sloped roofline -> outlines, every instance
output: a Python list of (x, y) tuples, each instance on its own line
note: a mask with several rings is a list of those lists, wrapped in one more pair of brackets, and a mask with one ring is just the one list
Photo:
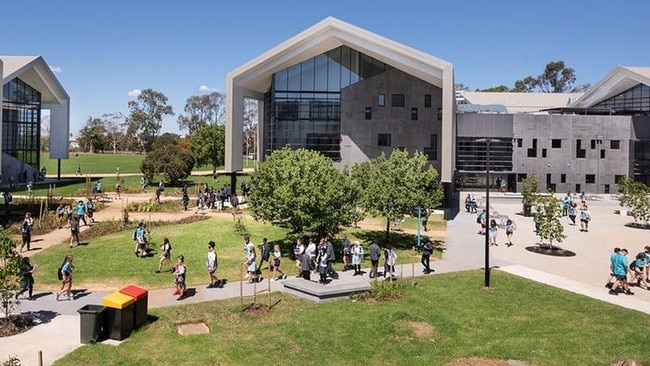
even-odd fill
[[(309, 28), (273, 48), (227, 74), (228, 79), (251, 91), (262, 93), (267, 91), (255, 86), (256, 80), (270, 78), (272, 74), (285, 68), (296, 64), (340, 46), (345, 45), (359, 51), (439, 87), (442, 86), (443, 73), (453, 71), (453, 65), (448, 62), (345, 22), (333, 17), (328, 17)], [(269, 83), (264, 83), (268, 89)]]
[[(3, 62), (5, 71), (10, 71), (6, 75), (2, 75), (2, 86), (15, 78), (19, 77), (33, 68), (34, 70), (52, 95), (60, 102), (71, 99), (52, 71), (45, 61), (41, 56), (0, 56), (0, 58)], [(7, 65), (11, 65), (12, 70), (7, 70)]]
[(650, 67), (634, 67), (618, 66), (597, 83), (590, 88), (570, 106), (576, 108), (589, 108), (596, 104), (612, 97), (640, 83), (650, 86)]

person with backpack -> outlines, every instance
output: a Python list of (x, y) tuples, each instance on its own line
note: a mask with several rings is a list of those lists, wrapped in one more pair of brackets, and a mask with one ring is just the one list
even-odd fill
[(378, 240), (373, 240), (369, 247), (370, 256), (371, 264), (371, 269), (369, 275), (370, 278), (374, 278), (378, 276), (378, 266), (379, 260), (381, 253), (381, 249), (377, 241)]
[(261, 274), (262, 267), (264, 263), (268, 264), (269, 271), (271, 269), (270, 256), (271, 251), (271, 247), (269, 243), (267, 238), (263, 238), (260, 250), (261, 248), (261, 259), (260, 263), (258, 267), (258, 274)]
[(72, 274), (74, 270), (74, 266), (72, 265), (73, 257), (72, 255), (67, 255), (64, 260), (58, 272), (58, 277), (62, 282), (61, 290), (56, 293), (56, 300), (59, 301), (61, 295), (66, 294), (68, 301), (73, 299), (71, 288), (72, 282)]
[(26, 213), (21, 226), (21, 231), (22, 243), (20, 249), (21, 254), (25, 246), (29, 252), (30, 250), (31, 238), (31, 234), (33, 222), (33, 217), (32, 219), (30, 212)]
[(71, 235), (69, 243), (69, 247), (73, 249), (73, 242), (76, 241), (76, 245), (78, 246), (80, 241), (79, 242), (79, 238), (80, 226), (79, 217), (75, 218), (74, 217), (70, 226)]
[(160, 274), (163, 263), (166, 262), (168, 263), (170, 270), (170, 272), (174, 273), (174, 268), (171, 261), (171, 253), (172, 247), (168, 238), (164, 236), (163, 241), (163, 242), (161, 246), (161, 250), (162, 252), (159, 258), (159, 263), (158, 268), (155, 272)]
[(435, 271), (430, 268), (430, 259), (433, 254), (434, 250), (433, 244), (430, 239), (426, 238), (424, 242), (422, 247), (422, 251), (421, 262), (424, 268), (422, 273), (428, 274), (432, 272), (434, 272)]
[(583, 232), (588, 232), (589, 227), (589, 223), (591, 219), (587, 204), (583, 202), (582, 206), (580, 209), (580, 219), (581, 227), (580, 231)]
[(87, 202), (86, 203), (86, 212), (88, 217), (92, 224), (93, 222), (94, 224), (94, 205), (91, 198), (88, 198)]
[[(146, 249), (146, 244), (144, 240), (145, 233), (144, 224), (143, 222), (140, 222), (134, 232), (132, 236), (132, 238), (135, 243), (135, 247), (134, 251), (137, 258), (138, 257), (142, 254), (142, 251)], [(142, 243), (142, 247), (141, 249), (141, 245)]]
[(480, 235), (484, 235), (485, 234), (486, 226), (487, 226), (486, 219), (486, 211), (484, 210), (483, 209), (481, 213), (477, 215), (476, 222), (480, 227), (478, 234)]
[(85, 226), (88, 226), (88, 222), (87, 224), (85, 217), (86, 213), (86, 207), (84, 203), (80, 200), (77, 205), (76, 208), (76, 213), (78, 217), (78, 219), (83, 221)]
[(33, 273), (36, 271), (37, 267), (35, 264), (30, 263), (30, 257), (22, 257), (21, 272), (22, 277), (21, 282), (21, 287), (20, 291), (16, 292), (15, 299), (17, 300), (20, 295), (27, 291), (28, 291), (28, 296), (27, 300), (32, 300), (34, 282)]

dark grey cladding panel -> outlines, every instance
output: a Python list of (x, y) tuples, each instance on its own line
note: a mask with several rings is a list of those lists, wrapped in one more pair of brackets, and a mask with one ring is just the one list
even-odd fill
[(457, 114), (457, 137), (510, 137), (514, 136), (513, 131), (513, 114), (491, 114), (469, 113), (464, 113), (462, 114)]
[(646, 116), (632, 116), (633, 126), (633, 130), (634, 134), (633, 138), (638, 139), (650, 139), (650, 117)]

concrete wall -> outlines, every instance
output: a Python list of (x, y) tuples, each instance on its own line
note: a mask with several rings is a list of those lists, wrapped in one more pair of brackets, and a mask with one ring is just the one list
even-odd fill
[[(633, 156), (630, 152), (631, 140), (636, 139), (632, 123), (632, 117), (626, 116), (543, 115), (523, 114), (457, 114), (458, 137), (513, 137), (513, 171), (503, 173), (535, 174), (540, 182), (540, 189), (545, 190), (551, 186), (547, 184), (547, 175), (550, 174), (550, 183), (555, 185), (556, 192), (575, 191), (577, 183), (582, 191), (605, 194), (607, 184), (611, 193), (616, 193), (615, 176), (620, 175), (630, 175)], [(577, 140), (581, 140), (581, 149), (585, 150), (585, 158), (577, 158)], [(533, 148), (533, 139), (537, 140), (535, 157), (528, 157), (529, 149)], [(595, 174), (595, 183), (586, 183), (586, 174)], [(611, 149), (611, 140), (619, 140), (620, 149)], [(561, 148), (552, 148), (553, 139), (560, 140)], [(591, 148), (591, 140), (598, 140), (602, 142)], [(521, 139), (523, 145), (519, 148), (515, 139)], [(600, 150), (605, 150), (605, 158), (600, 158)], [(640, 128), (642, 134), (650, 133), (650, 128), (646, 131)], [(517, 192), (522, 188), (520, 182), (517, 186)], [(565, 183), (562, 183), (562, 174), (565, 174)], [(542, 157), (545, 148), (547, 157)]]
[[(388, 154), (397, 147), (404, 148), (410, 151), (422, 151), (431, 146), (430, 135), (437, 134), (437, 161), (429, 161), (440, 172), (442, 157), (442, 124), (438, 119), (438, 112), (442, 105), (442, 89), (437, 87), (396, 69), (391, 69), (381, 74), (345, 88), (341, 91), (341, 160), (350, 166), (379, 156), (383, 152)], [(405, 99), (404, 107), (391, 107), (391, 94), (404, 94)], [(378, 134), (391, 134), (391, 147), (378, 147)], [(432, 104), (430, 108), (424, 108), (424, 94), (431, 94)], [(385, 107), (378, 106), (378, 94), (385, 94)], [(418, 120), (411, 120), (411, 110), (414, 107), (418, 109)], [(372, 117), (369, 121), (365, 119), (365, 109), (370, 106)]]

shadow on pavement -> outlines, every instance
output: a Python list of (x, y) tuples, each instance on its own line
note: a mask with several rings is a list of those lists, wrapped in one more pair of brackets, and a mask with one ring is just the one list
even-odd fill
[(23, 313), (23, 315), (30, 318), (34, 320), (35, 323), (40, 324), (44, 324), (48, 323), (58, 315), (61, 315), (58, 313), (53, 311), (47, 310), (41, 310), (39, 311), (30, 311)]

